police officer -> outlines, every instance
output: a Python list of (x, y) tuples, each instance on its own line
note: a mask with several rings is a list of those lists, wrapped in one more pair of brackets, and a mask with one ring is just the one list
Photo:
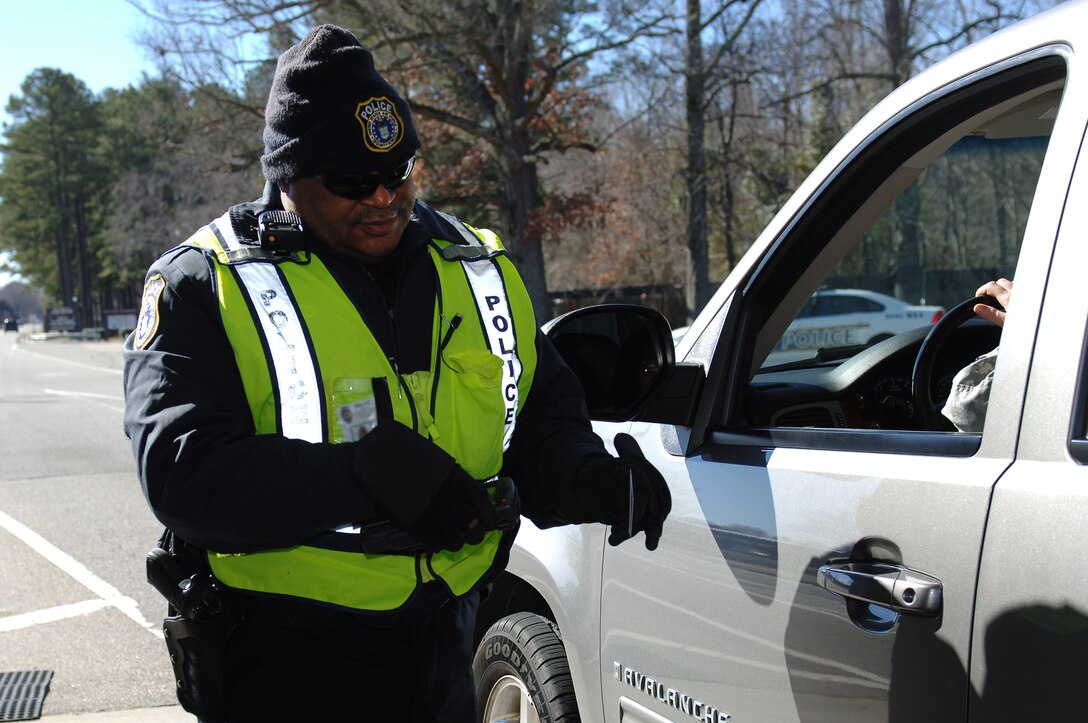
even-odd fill
[[(647, 548), (655, 548), (671, 503), (662, 475), (640, 457), (611, 457), (589, 426), (581, 386), (537, 327), (526, 290), (497, 236), (434, 210), (416, 198), (412, 169), (420, 145), (407, 104), (375, 69), (372, 56), (347, 30), (324, 24), (280, 56), (267, 104), (262, 167), (267, 183), (261, 200), (235, 206), (154, 263), (148, 272), (138, 326), (125, 345), (126, 433), (132, 441), (141, 482), (152, 511), (231, 593), (242, 615), (225, 643), (227, 720), (471, 721), (476, 716), (471, 666), (474, 620), (481, 592), (506, 563), (514, 530), (501, 528), (501, 502), (485, 481), (501, 475), (514, 479), (523, 513), (540, 526), (589, 522), (613, 524), (612, 545), (644, 530)], [(364, 552), (364, 538), (378, 519), (412, 544)]]

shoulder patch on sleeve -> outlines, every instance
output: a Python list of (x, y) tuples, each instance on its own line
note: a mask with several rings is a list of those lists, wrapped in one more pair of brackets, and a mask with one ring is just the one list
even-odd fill
[(166, 283), (161, 274), (156, 274), (147, 281), (143, 290), (141, 307), (136, 328), (134, 332), (133, 347), (139, 349), (145, 349), (154, 337), (159, 325), (159, 302)]

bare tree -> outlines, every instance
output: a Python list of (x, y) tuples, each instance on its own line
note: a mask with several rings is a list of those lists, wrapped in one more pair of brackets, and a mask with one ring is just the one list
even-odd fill
[(547, 186), (568, 194), (591, 187), (599, 204), (569, 228), (559, 243), (548, 245), (549, 287), (570, 290), (596, 289), (596, 301), (622, 294), (624, 287), (637, 286), (661, 289), (664, 294), (680, 284), (686, 276), (686, 259), (683, 216), (678, 212), (684, 192), (682, 155), (656, 142), (657, 127), (642, 119), (622, 125), (604, 149), (595, 153), (575, 152), (548, 164), (542, 176)]
[[(685, 86), (687, 129), (687, 179), (689, 203), (687, 235), (690, 267), (686, 296), (691, 319), (704, 306), (713, 292), (709, 273), (707, 204), (706, 120), (712, 101), (722, 86), (730, 86), (735, 80), (727, 61), (732, 55), (740, 39), (760, 4), (760, 0), (719, 0), (704, 19), (702, 0), (686, 0), (685, 33), (686, 39)], [(702, 37), (709, 30), (716, 30), (714, 45), (705, 54)]]

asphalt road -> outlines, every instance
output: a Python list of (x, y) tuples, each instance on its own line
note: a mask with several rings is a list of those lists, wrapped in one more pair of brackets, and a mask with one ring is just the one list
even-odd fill
[(41, 714), (48, 721), (192, 721), (176, 704), (172, 678), (160, 629), (165, 604), (144, 578), (144, 557), (162, 531), (141, 496), (131, 452), (121, 428), (123, 408), (121, 342), (35, 341), (8, 331), (0, 339), (0, 672), (52, 670), (53, 675)]

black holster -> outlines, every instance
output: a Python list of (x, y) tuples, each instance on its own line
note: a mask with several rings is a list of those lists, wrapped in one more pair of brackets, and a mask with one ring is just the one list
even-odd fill
[(169, 602), (168, 614), (163, 623), (164, 636), (177, 684), (177, 697), (184, 710), (195, 715), (204, 723), (217, 723), (225, 718), (226, 642), (239, 619), (238, 608), (229, 591), (211, 575), (206, 562), (167, 531), (157, 546), (149, 552), (146, 560), (148, 580)]

